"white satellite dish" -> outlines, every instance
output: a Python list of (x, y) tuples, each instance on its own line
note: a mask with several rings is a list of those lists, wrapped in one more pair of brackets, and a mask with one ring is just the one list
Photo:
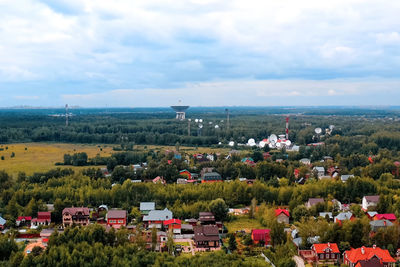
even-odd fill
[(219, 125), (215, 125), (214, 128), (217, 129), (219, 128)]
[(191, 120), (189, 117), (188, 121), (190, 122)]
[(269, 138), (270, 142), (275, 144), (276, 143), (278, 139), (276, 135), (275, 134), (271, 134)]
[(322, 129), (320, 128), (316, 128), (315, 131), (316, 134), (320, 134), (322, 131)]
[(203, 128), (203, 124), (199, 124), (199, 127), (200, 129)]
[(199, 122), (202, 123), (203, 121), (203, 119), (199, 119)]
[(255, 143), (255, 139), (251, 138), (250, 138), (247, 143), (250, 145), (256, 144)]
[(290, 140), (286, 140), (286, 145), (288, 148), (291, 144), (291, 141)]
[(213, 124), (211, 123), (213, 122), (209, 122), (209, 125)]
[(231, 141), (227, 144), (232, 147), (232, 145), (233, 147), (235, 143), (234, 142), (234, 141)]
[(264, 141), (260, 141), (259, 143), (259, 147), (264, 148), (266, 144)]
[(221, 145), (222, 143), (223, 142), (218, 142), (218, 145)]
[(282, 146), (282, 143), (278, 142), (277, 144), (276, 142), (276, 147), (279, 148), (283, 147)]
[(197, 119), (195, 119), (196, 124), (198, 122), (200, 121)]

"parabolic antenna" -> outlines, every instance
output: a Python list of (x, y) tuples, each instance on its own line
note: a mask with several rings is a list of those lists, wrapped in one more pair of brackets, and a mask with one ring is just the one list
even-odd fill
[(177, 112), (184, 112), (190, 107), (188, 106), (171, 106), (171, 108), (175, 110)]
[(218, 142), (218, 145), (221, 145), (222, 143), (223, 142)]
[(289, 147), (291, 145), (291, 141), (290, 140), (286, 140), (286, 142), (285, 142), (287, 147)]
[(259, 147), (264, 148), (266, 144), (264, 141), (260, 141), (259, 143)]
[(219, 128), (219, 125), (215, 125), (214, 128), (217, 129)]
[(200, 129), (203, 128), (203, 124), (199, 124), (199, 127)]
[(198, 122), (200, 121), (197, 119), (195, 119), (196, 124)]
[(322, 131), (322, 129), (320, 128), (316, 128), (315, 131), (316, 134), (320, 134)]
[(213, 122), (209, 122), (209, 125), (213, 124)]
[(277, 144), (276, 142), (276, 147), (279, 148), (283, 147), (282, 146), (282, 143), (278, 142)]
[(255, 139), (251, 138), (248, 140), (248, 144), (251, 145), (255, 145)]
[(331, 131), (336, 127), (334, 125), (330, 125), (329, 128)]
[(276, 143), (278, 139), (276, 135), (275, 134), (271, 134), (269, 138), (270, 142), (275, 144)]
[(231, 141), (227, 144), (232, 147), (232, 145), (233, 147), (235, 143), (234, 142), (234, 141)]
[(199, 122), (202, 123), (203, 121), (203, 119), (199, 119)]
[(188, 121), (191, 122), (191, 119), (189, 117)]

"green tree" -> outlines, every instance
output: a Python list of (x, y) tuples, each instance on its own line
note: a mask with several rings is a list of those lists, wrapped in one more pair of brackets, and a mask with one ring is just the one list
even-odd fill
[(218, 198), (216, 199), (211, 201), (209, 206), (210, 210), (214, 215), (216, 219), (216, 220), (220, 220), (222, 221), (226, 219), (227, 217), (228, 211), (228, 207), (225, 202), (222, 198)]

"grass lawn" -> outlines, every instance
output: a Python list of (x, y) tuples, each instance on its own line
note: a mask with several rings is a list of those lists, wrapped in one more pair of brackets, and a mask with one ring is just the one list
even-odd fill
[(251, 219), (246, 216), (237, 216), (233, 221), (225, 223), (224, 224), (227, 228), (230, 233), (234, 233), (238, 230), (244, 230), (248, 233), (250, 233), (252, 229), (256, 229), (263, 228), (259, 221), (255, 219)]
[[(53, 143), (22, 143), (20, 144), (11, 144), (7, 145), (5, 144), (0, 146), (4, 150), (0, 152), (0, 157), (4, 155), (4, 160), (0, 160), (0, 170), (5, 170), (10, 174), (15, 175), (22, 171), (29, 175), (33, 174), (35, 172), (44, 172), (57, 167), (78, 169), (83, 167), (61, 166), (55, 166), (55, 162), (63, 162), (63, 158), (64, 154), (72, 154), (80, 152), (85, 152), (88, 154), (89, 158), (94, 157), (98, 154), (102, 156), (107, 156), (111, 155), (112, 149), (112, 145), (105, 146), (101, 146), (102, 150), (96, 145), (71, 144)], [(15, 157), (11, 158), (12, 151), (15, 153)]]

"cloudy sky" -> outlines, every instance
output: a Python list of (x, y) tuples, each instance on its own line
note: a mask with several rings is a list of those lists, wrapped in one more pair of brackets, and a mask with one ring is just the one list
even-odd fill
[(124, 106), (128, 107), (165, 106), (181, 102), (194, 106), (253, 105), (257, 106), (276, 105), (400, 105), (400, 1), (396, 0), (280, 0), (112, 0), (0, 0), (0, 106), (30, 105), (37, 106), (60, 106), (66, 103), (85, 107), (102, 106)]

